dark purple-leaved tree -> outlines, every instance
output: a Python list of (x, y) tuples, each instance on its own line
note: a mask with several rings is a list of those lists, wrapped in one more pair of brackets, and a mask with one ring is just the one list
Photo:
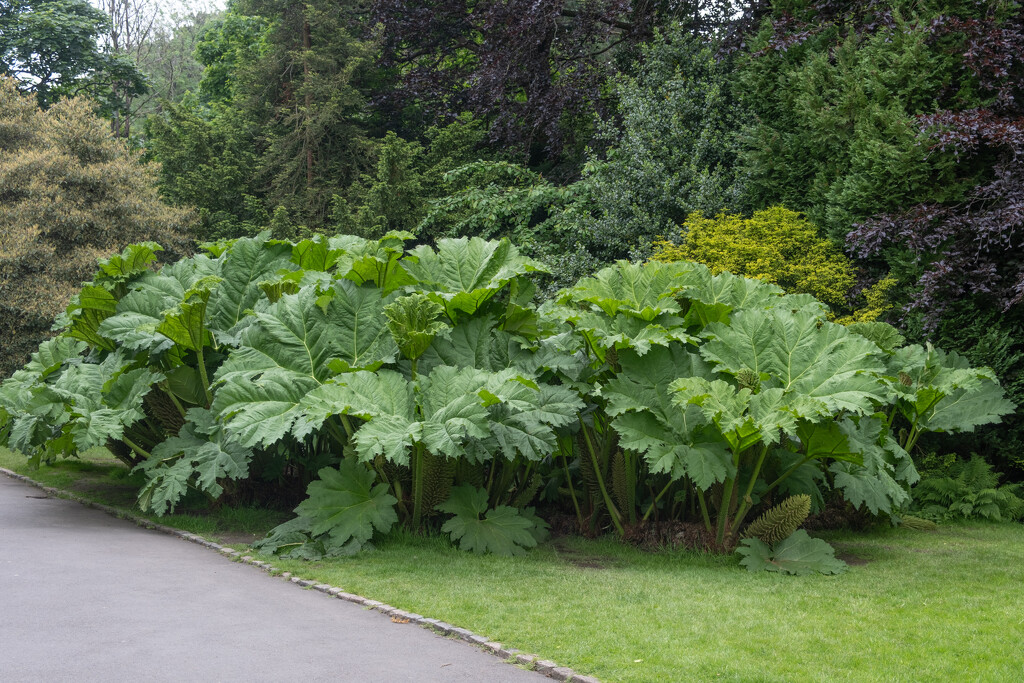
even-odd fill
[(602, 107), (609, 94), (603, 85), (619, 64), (628, 63), (635, 45), (650, 38), (658, 25), (677, 18), (698, 30), (707, 30), (730, 16), (724, 0), (507, 0), (375, 0), (372, 24), (379, 25), (385, 63), (401, 73), (401, 88), (395, 93), (408, 103), (415, 101), (430, 118), (445, 120), (467, 111), (489, 122), (492, 140), (524, 151), (537, 144), (557, 154), (574, 126)]
[(1005, 311), (1020, 305), (1024, 299), (1024, 14), (1019, 6), (1007, 17), (991, 13), (978, 18), (940, 17), (931, 22), (932, 39), (962, 53), (964, 78), (973, 80), (979, 91), (987, 95), (984, 105), (958, 109), (956, 92), (951, 88), (943, 110), (917, 118), (931, 151), (954, 151), (965, 177), (978, 177), (978, 182), (963, 201), (953, 204), (921, 203), (902, 212), (877, 216), (856, 226), (847, 238), (852, 248), (860, 257), (874, 257), (895, 246), (910, 251), (924, 269), (912, 307), (920, 310), (933, 325), (951, 302), (976, 294), (991, 299)]

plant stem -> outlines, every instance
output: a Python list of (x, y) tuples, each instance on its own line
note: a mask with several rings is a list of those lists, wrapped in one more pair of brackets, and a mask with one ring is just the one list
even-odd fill
[(493, 486), (494, 479), (495, 473), (497, 466), (497, 461), (492, 458), (488, 476), (488, 481), (486, 486), (486, 490), (488, 498), (488, 501), (490, 501), (490, 497)]
[(126, 437), (122, 436), (122, 441), (127, 445), (134, 451), (146, 459), (150, 459), (152, 457), (151, 454), (144, 449), (134, 443)]
[(703, 491), (698, 488), (696, 490), (697, 494), (697, 498), (700, 508), (705, 526), (708, 533), (711, 533), (713, 529)]
[(209, 408), (213, 401), (212, 393), (210, 389), (210, 385), (205, 364), (204, 354), (202, 345), (199, 345), (196, 351), (199, 371), (204, 391), (207, 401), (206, 408)]
[(584, 437), (594, 468), (595, 474), (602, 496), (611, 516), (613, 524), (620, 536), (624, 536), (625, 532), (620, 519), (620, 516), (611, 499), (607, 491), (601, 472), (596, 452), (589, 434), (588, 429), (580, 417), (580, 423), (582, 427)]
[(336, 425), (328, 418), (325, 422), (332, 437), (338, 442), (339, 446), (343, 447), (347, 444), (348, 440), (338, 429)]
[(423, 480), (423, 465), (422, 458), (423, 448), (422, 444), (416, 443), (411, 454), (411, 460), (413, 495), (413, 507), (412, 520), (413, 528), (418, 529), (420, 525), (422, 510), (422, 503), (424, 483)]
[(731, 504), (731, 500), (736, 481), (735, 476), (727, 479), (723, 487), (723, 491), (717, 524), (716, 542), (719, 546), (723, 546), (725, 537), (725, 533), (728, 517), (729, 507)]
[(671, 479), (662, 490), (653, 500), (650, 506), (645, 514), (641, 520), (645, 523), (655, 508), (657, 503), (664, 495), (669, 489), (674, 482)]
[(759, 456), (749, 481), (741, 503), (733, 521), (730, 531), (730, 535), (735, 534), (752, 505), (751, 495), (768, 450), (768, 444), (762, 444)]
[(347, 415), (341, 413), (339, 416), (342, 425), (349, 440), (351, 440), (354, 433), (354, 430), (349, 419)]
[(779, 484), (801, 467), (810, 461), (815, 458), (806, 455), (804, 458), (794, 465), (781, 475), (767, 487), (766, 492), (774, 489)]
[(584, 522), (580, 507), (577, 499), (571, 479), (568, 463), (568, 457), (563, 449), (563, 466), (570, 495), (577, 516), (580, 529), (582, 529)]
[(186, 417), (186, 411), (173, 393), (169, 388), (169, 385), (166, 380), (160, 384), (160, 387), (169, 398), (179, 412), (182, 417)]

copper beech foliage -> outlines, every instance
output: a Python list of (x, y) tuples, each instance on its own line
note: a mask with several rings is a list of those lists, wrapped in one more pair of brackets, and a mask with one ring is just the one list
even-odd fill
[(594, 109), (601, 110), (609, 95), (603, 87), (615, 69), (617, 56), (633, 55), (632, 48), (652, 38), (655, 28), (677, 18), (697, 32), (720, 24), (735, 11), (731, 2), (720, 0), (553, 0), (542, 2), (534, 0), (376, 0), (372, 6), (372, 24), (379, 24), (385, 64), (402, 72), (401, 96), (408, 101), (417, 100), (430, 116), (449, 117), (467, 111), (490, 120), (492, 139), (524, 149), (541, 142), (550, 150), (559, 151), (572, 122), (587, 118)]
[[(1018, 2), (1002, 3), (953, 3), (922, 24), (932, 46), (960, 59), (962, 67), (958, 82), (950, 82), (936, 103), (936, 110), (916, 117), (925, 153), (954, 152), (962, 177), (977, 179), (975, 186), (957, 203), (923, 202), (899, 211), (875, 216), (856, 224), (847, 237), (851, 251), (861, 258), (879, 257), (896, 249), (910, 252), (923, 270), (910, 308), (923, 312), (929, 324), (935, 325), (951, 301), (977, 295), (990, 299), (1005, 311), (1024, 301), (1024, 70), (1024, 12)], [(825, 0), (807, 4), (805, 15), (781, 14), (773, 21), (774, 37), (763, 51), (784, 51), (825, 30), (865, 33), (894, 28), (895, 3), (878, 0), (863, 2)], [(961, 90), (964, 85), (975, 89), (981, 101), (965, 101)]]

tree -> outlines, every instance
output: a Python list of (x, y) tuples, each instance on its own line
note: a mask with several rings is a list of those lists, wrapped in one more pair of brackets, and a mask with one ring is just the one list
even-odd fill
[(416, 100), (429, 116), (453, 117), (467, 110), (489, 122), (492, 140), (527, 151), (535, 145), (558, 154), (570, 128), (581, 127), (588, 135), (591, 112), (609, 102), (602, 88), (607, 78), (633, 58), (635, 46), (651, 37), (656, 26), (681, 18), (695, 32), (704, 31), (731, 15), (725, 9), (729, 2), (701, 0), (691, 2), (608, 0), (589, 1), (475, 0), (412, 2), (405, 0), (375, 0), (371, 24), (381, 24), (384, 62), (401, 74), (401, 88), (394, 93), (405, 101)]
[[(95, 0), (107, 19), (106, 30), (100, 39), (109, 54), (120, 56), (136, 66), (141, 64), (149, 55), (152, 49), (151, 39), (159, 17), (159, 9), (152, 0)], [(142, 94), (130, 81), (111, 80), (109, 99), (114, 104), (111, 121), (112, 132), (117, 136), (126, 138), (130, 137), (135, 95)]]
[(4, 39), (0, 46), (0, 75), (15, 78), (23, 90), (35, 93), (40, 106), (47, 107), (60, 97), (85, 93), (102, 99), (111, 93), (114, 86), (125, 92), (140, 93), (146, 89), (143, 77), (130, 60), (101, 48), (97, 41), (110, 24), (104, 14), (84, 0), (3, 0), (0, 4), (0, 34)]
[(847, 296), (855, 281), (854, 269), (849, 258), (840, 252), (831, 241), (820, 236), (816, 227), (799, 214), (781, 207), (772, 207), (754, 213), (752, 217), (745, 219), (737, 215), (721, 214), (713, 218), (696, 213), (687, 218), (681, 229), (681, 243), (660, 242), (652, 259), (662, 261), (690, 260), (705, 264), (716, 274), (724, 271), (778, 285), (789, 293), (808, 293), (835, 310), (843, 311), (848, 307)]
[(81, 282), (93, 274), (97, 258), (104, 257), (130, 243), (157, 239), (168, 247), (168, 256), (185, 250), (190, 213), (161, 204), (155, 188), (155, 169), (138, 163), (138, 155), (111, 137), (109, 125), (93, 113), (93, 105), (83, 98), (63, 99), (44, 112), (26, 96), (19, 94), (12, 79), (0, 79), (0, 350), (0, 374), (7, 374), (23, 362), (48, 332), (55, 316), (63, 310)]
[(228, 102), (233, 99), (240, 86), (239, 80), (244, 76), (243, 67), (262, 58), (267, 49), (266, 38), (270, 21), (260, 16), (246, 16), (230, 11), (208, 23), (199, 34), (194, 55), (203, 68), (198, 90), (204, 102)]
[(161, 101), (179, 103), (186, 92), (198, 92), (200, 81), (203, 75), (203, 67), (194, 54), (207, 25), (213, 20), (214, 14), (208, 9), (192, 5), (179, 12), (172, 12), (165, 16), (163, 21), (155, 27), (149, 41), (149, 49), (138, 65), (150, 81), (150, 95), (135, 108), (139, 119), (161, 110)]
[(258, 198), (253, 175), (260, 159), (256, 149), (257, 132), (245, 113), (223, 102), (214, 102), (204, 108), (193, 99), (176, 104), (166, 102), (161, 113), (149, 118), (145, 125), (147, 153), (160, 161), (160, 192), (165, 199), (177, 206), (192, 206), (198, 211), (197, 237), (206, 240), (236, 237), (257, 232), (269, 219)]
[(261, 160), (257, 180), (264, 187), (269, 206), (285, 206), (296, 221), (317, 229), (328, 217), (331, 200), (371, 168), (373, 151), (367, 140), (367, 97), (363, 92), (373, 69), (371, 46), (357, 38), (359, 28), (353, 16), (360, 4), (357, 0), (297, 2), (293, 0), (245, 0), (234, 7), (240, 14), (265, 18), (269, 25), (262, 54), (252, 63), (240, 65), (235, 74), (235, 105), (245, 110), (260, 131)]
[(731, 90), (731, 60), (716, 58), (714, 44), (694, 35), (683, 24), (674, 24), (658, 32), (653, 42), (642, 46), (634, 76), (620, 76), (614, 81), (618, 103), (616, 116), (604, 123), (600, 134), (610, 149), (583, 171), (592, 188), (596, 218), (591, 229), (606, 261), (626, 257), (656, 238), (672, 235), (689, 214), (698, 210), (709, 216), (724, 210), (743, 210), (737, 173), (737, 151), (736, 136), (743, 119), (743, 110)]

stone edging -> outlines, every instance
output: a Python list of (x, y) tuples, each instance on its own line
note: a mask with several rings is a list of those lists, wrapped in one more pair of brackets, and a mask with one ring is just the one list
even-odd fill
[(452, 636), (479, 647), (484, 651), (512, 664), (524, 666), (557, 681), (567, 681), (573, 683), (600, 683), (597, 678), (580, 675), (569, 668), (510, 647), (506, 647), (483, 636), (445, 622), (402, 610), (381, 602), (346, 592), (341, 588), (320, 583), (294, 576), (289, 572), (282, 572), (270, 564), (209, 540), (199, 535), (155, 523), (147, 519), (136, 516), (124, 510), (94, 502), (63, 490), (48, 486), (0, 466), (0, 473), (38, 488), (52, 496), (73, 501), (87, 507), (99, 510), (117, 518), (132, 522), (141, 527), (158, 531), (208, 548), (236, 561), (254, 566), (273, 575), (279, 575), (284, 579), (298, 586), (319, 591), (331, 596), (375, 610), (403, 622), (413, 623), (445, 636)]

